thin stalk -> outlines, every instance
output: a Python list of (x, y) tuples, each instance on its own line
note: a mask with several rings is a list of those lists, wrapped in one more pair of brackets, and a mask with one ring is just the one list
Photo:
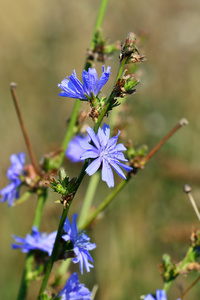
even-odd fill
[(85, 223), (81, 227), (82, 230), (84, 230), (89, 227), (90, 224), (94, 221), (98, 214), (107, 208), (108, 206), (119, 192), (126, 186), (129, 181), (131, 177), (132, 176), (128, 176), (126, 180), (122, 181), (111, 194), (106, 197), (105, 199), (91, 215)]
[[(32, 253), (28, 253), (26, 257), (24, 271), (22, 277), (20, 286), (17, 298), (17, 300), (22, 300), (26, 299), (28, 289), (30, 284), (32, 280), (30, 275), (32, 271), (32, 265), (34, 260), (34, 256)], [(43, 190), (43, 194), (42, 192), (39, 196), (37, 205), (34, 219), (33, 224), (32, 226), (36, 226), (39, 228), (41, 221), (42, 213), (46, 199), (47, 195), (46, 190)]]
[(188, 124), (188, 121), (184, 118), (180, 120), (176, 126), (175, 124), (175, 127), (160, 141), (146, 156), (143, 160), (142, 162), (145, 164), (161, 147), (164, 143), (165, 144), (168, 139), (178, 130), (183, 126)]
[(184, 187), (184, 192), (187, 194), (190, 201), (192, 205), (198, 219), (200, 222), (200, 213), (197, 206), (195, 201), (191, 193), (192, 189), (188, 184), (185, 184)]
[(79, 229), (82, 225), (83, 225), (87, 218), (89, 210), (91, 206), (91, 204), (93, 200), (96, 190), (97, 187), (100, 179), (100, 172), (96, 172), (92, 177), (91, 175), (90, 181), (88, 186), (87, 191), (84, 198), (83, 204), (79, 218), (77, 225)]
[[(107, 8), (108, 0), (101, 0), (101, 1), (97, 17), (95, 25), (94, 30), (90, 47), (90, 50), (94, 51), (93, 50), (95, 49), (96, 41), (96, 37), (99, 29), (101, 28), (105, 14), (106, 8)], [(85, 70), (89, 70), (87, 69), (91, 66), (91, 62), (87, 60), (85, 66)]]
[(75, 102), (72, 112), (72, 113), (68, 127), (68, 129), (62, 143), (62, 146), (63, 150), (60, 155), (60, 161), (59, 165), (61, 166), (64, 158), (65, 156), (65, 152), (68, 146), (69, 142), (71, 139), (74, 133), (73, 131), (77, 121), (79, 110), (81, 106), (81, 102), (78, 98)]
[(180, 299), (183, 299), (184, 297), (191, 289), (192, 288), (199, 282), (200, 278), (200, 275), (186, 290), (182, 293)]
[(47, 196), (47, 190), (45, 189), (41, 189), (43, 190), (39, 191), (38, 200), (37, 208), (36, 211), (32, 226), (37, 226), (37, 228), (39, 228), (41, 223), (42, 215)]
[(10, 85), (12, 97), (14, 102), (15, 107), (17, 114), (21, 127), (22, 132), (25, 140), (30, 157), (31, 161), (36, 173), (39, 174), (39, 172), (36, 160), (34, 155), (33, 150), (25, 125), (20, 108), (18, 99), (16, 91), (16, 83), (11, 83)]
[(45, 290), (48, 280), (50, 274), (55, 260), (56, 260), (59, 247), (60, 243), (61, 235), (62, 237), (62, 232), (65, 220), (67, 216), (68, 212), (70, 206), (66, 206), (66, 209), (63, 209), (63, 212), (60, 221), (56, 237), (52, 253), (48, 263), (47, 266), (45, 274), (40, 290), (38, 297), (38, 300), (40, 300)]
[(23, 275), (21, 280), (20, 287), (17, 298), (17, 300), (22, 300), (26, 299), (28, 289), (30, 285), (31, 281), (30, 279), (29, 281), (28, 275), (31, 271), (32, 265), (34, 258), (33, 254), (28, 253), (26, 257), (25, 265)]

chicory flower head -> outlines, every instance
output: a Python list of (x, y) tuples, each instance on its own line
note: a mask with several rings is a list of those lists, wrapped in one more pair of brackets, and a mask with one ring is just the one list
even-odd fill
[(103, 66), (103, 72), (99, 80), (98, 81), (98, 77), (97, 72), (95, 68), (89, 68), (88, 71), (84, 70), (82, 74), (82, 79), (83, 83), (80, 82), (76, 75), (75, 69), (72, 75), (62, 80), (61, 84), (58, 84), (58, 88), (59, 86), (63, 91), (58, 95), (65, 97), (76, 98), (78, 99), (87, 101), (88, 100), (86, 96), (87, 95), (90, 99), (91, 95), (91, 91), (95, 96), (97, 96), (102, 88), (107, 82), (109, 78), (110, 72), (111, 67), (107, 67), (107, 70), (105, 70), (105, 66)]
[(61, 300), (90, 300), (92, 295), (88, 288), (85, 287), (85, 285), (80, 283), (78, 278), (78, 274), (77, 273), (73, 273), (68, 280), (62, 291), (59, 293), (58, 297), (61, 297)]
[(75, 163), (81, 161), (80, 157), (85, 150), (81, 147), (80, 142), (83, 141), (89, 142), (90, 140), (89, 136), (87, 135), (79, 135), (81, 134), (74, 136), (74, 138), (69, 142), (68, 147), (65, 153), (68, 159)]
[(13, 235), (14, 240), (19, 244), (14, 244), (13, 242), (12, 247), (13, 249), (17, 249), (21, 248), (21, 251), (25, 253), (26, 253), (32, 250), (38, 250), (42, 251), (47, 252), (49, 256), (51, 255), (53, 248), (57, 232), (58, 231), (52, 232), (52, 233), (48, 235), (45, 233), (40, 233), (35, 225), (32, 229), (32, 234), (28, 234), (27, 233), (26, 238), (24, 238)]
[(166, 294), (165, 290), (157, 290), (156, 293), (156, 297), (154, 297), (150, 294), (149, 294), (143, 299), (146, 300), (167, 300)]
[(90, 239), (84, 232), (78, 231), (76, 222), (77, 216), (78, 215), (74, 213), (72, 221), (72, 226), (70, 223), (68, 219), (66, 217), (65, 223), (63, 228), (67, 235), (63, 235), (62, 238), (66, 241), (71, 241), (73, 245), (73, 250), (76, 256), (76, 257), (72, 259), (73, 264), (74, 263), (78, 263), (79, 261), (80, 266), (80, 270), (83, 275), (83, 263), (88, 273), (93, 266), (89, 261), (93, 262), (93, 260), (90, 254), (89, 255), (89, 251), (94, 249), (95, 247), (96, 249), (96, 244), (92, 243), (90, 243)]
[(85, 170), (88, 175), (93, 175), (102, 165), (102, 180), (106, 182), (109, 188), (114, 186), (114, 179), (113, 172), (111, 166), (122, 178), (126, 179), (126, 178), (123, 172), (120, 168), (121, 167), (128, 172), (132, 170), (132, 168), (120, 162), (121, 161), (127, 161), (124, 156), (123, 151), (127, 150), (123, 144), (117, 144), (118, 137), (120, 133), (119, 130), (117, 135), (111, 138), (110, 137), (110, 129), (108, 125), (104, 124), (102, 129), (99, 127), (97, 135), (89, 126), (86, 130), (93, 143), (93, 145), (87, 142), (83, 141), (80, 142), (81, 146), (85, 151), (81, 156), (81, 160), (90, 159), (94, 159)]
[(6, 201), (8, 202), (8, 206), (12, 206), (14, 201), (14, 199), (18, 199), (19, 197), (19, 189), (21, 184), (20, 175), (24, 173), (23, 172), (25, 161), (25, 153), (17, 153), (19, 154), (14, 154), (10, 156), (10, 160), (12, 165), (8, 168), (7, 175), (7, 176), (10, 181), (10, 183), (4, 188), (0, 191), (0, 193), (2, 197), (1, 202), (5, 202)]

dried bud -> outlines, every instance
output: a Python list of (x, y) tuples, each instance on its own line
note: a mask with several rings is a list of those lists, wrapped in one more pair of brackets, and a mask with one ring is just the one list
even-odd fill
[(122, 98), (127, 95), (133, 94), (136, 90), (133, 88), (139, 83), (139, 79), (134, 76), (136, 75), (130, 73), (126, 75), (126, 71), (128, 70), (125, 70), (122, 76), (122, 78), (118, 79), (118, 80), (114, 88), (114, 90), (116, 97), (120, 97)]
[(128, 63), (142, 62), (145, 60), (144, 56), (140, 55), (138, 50), (136, 46), (136, 35), (133, 33), (129, 33), (124, 44), (123, 43), (121, 47), (120, 58), (120, 63), (124, 59), (128, 60), (125, 62)]

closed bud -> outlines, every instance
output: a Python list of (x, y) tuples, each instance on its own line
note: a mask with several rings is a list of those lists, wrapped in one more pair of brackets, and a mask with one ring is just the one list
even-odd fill
[(58, 172), (59, 181), (61, 182), (65, 181), (64, 180), (67, 176), (66, 172), (65, 172), (64, 168), (60, 168)]

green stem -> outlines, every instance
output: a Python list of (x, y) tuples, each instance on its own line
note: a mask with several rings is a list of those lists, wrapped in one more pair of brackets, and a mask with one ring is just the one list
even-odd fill
[[(107, 8), (108, 0), (101, 0), (101, 1), (98, 14), (95, 25), (92, 39), (90, 47), (90, 50), (94, 51), (96, 43), (96, 39), (98, 32), (99, 29), (101, 28), (105, 14), (106, 8)], [(85, 65), (85, 69), (88, 70), (88, 69), (91, 65), (91, 62), (87, 60)]]
[(65, 152), (68, 146), (69, 142), (71, 139), (74, 133), (73, 131), (77, 121), (79, 110), (81, 106), (81, 102), (78, 98), (75, 102), (72, 112), (72, 113), (68, 127), (68, 129), (64, 138), (62, 144), (63, 151), (61, 152), (60, 157), (59, 165), (61, 166), (65, 156)]
[[(23, 300), (25, 299), (27, 294), (28, 288), (32, 280), (30, 275), (32, 271), (32, 265), (34, 260), (34, 256), (32, 253), (28, 253), (26, 257), (24, 270), (23, 275), (21, 281), (19, 292), (17, 298), (17, 300)], [(46, 190), (42, 190), (39, 196), (37, 205), (34, 219), (33, 224), (33, 226), (37, 226), (39, 228), (41, 221), (42, 214), (45, 202), (47, 197), (47, 193)]]
[(81, 226), (81, 229), (84, 230), (94, 221), (98, 214), (104, 210), (112, 201), (119, 192), (126, 186), (129, 181), (131, 177), (130, 175), (129, 175), (126, 180), (122, 181), (110, 195), (108, 195), (108, 196), (91, 215), (89, 219), (85, 222), (83, 226)]
[(93, 200), (96, 190), (97, 187), (99, 182), (100, 176), (100, 172), (96, 172), (93, 176), (91, 176), (90, 180), (85, 197), (84, 199), (82, 208), (77, 225), (79, 229), (82, 225), (83, 225), (87, 218), (89, 210), (91, 206), (91, 204)]
[[(60, 161), (59, 165), (61, 166), (64, 158), (65, 156), (65, 152), (70, 141), (72, 137), (74, 132), (73, 131), (77, 121), (79, 111), (81, 104), (81, 102), (78, 98), (75, 102), (68, 127), (68, 129), (65, 136), (63, 140), (62, 146), (63, 150), (60, 155)], [(94, 50), (95, 47), (96, 35), (98, 31), (101, 27), (103, 22), (104, 17), (108, 1), (109, 0), (101, 0), (99, 11), (96, 22), (93, 34), (92, 41), (90, 47), (91, 50)], [(85, 63), (84, 69), (87, 71), (91, 66), (91, 62), (87, 61)]]
[[(97, 133), (98, 129), (99, 128), (104, 117), (107, 113), (111, 107), (112, 106), (112, 102), (115, 96), (114, 92), (112, 91), (109, 97), (98, 118), (97, 122), (95, 124), (94, 128), (94, 132)], [(123, 72), (125, 64), (127, 63), (128, 58), (124, 58), (126, 59), (123, 59), (119, 67), (119, 70), (117, 76), (115, 80), (114, 86), (115, 86), (118, 80), (121, 76)]]
[(26, 191), (16, 202), (15, 200), (14, 206), (16, 206), (26, 201), (33, 192), (31, 191)]
[(63, 212), (61, 217), (60, 222), (57, 233), (53, 249), (49, 262), (48, 262), (45, 274), (41, 287), (38, 297), (39, 300), (41, 299), (41, 297), (45, 290), (48, 280), (50, 274), (55, 260), (56, 260), (59, 247), (60, 243), (60, 241), (64, 224), (65, 220), (67, 216), (68, 212), (70, 206), (66, 206), (66, 209), (63, 209)]
[(63, 208), (63, 212), (60, 221), (56, 237), (54, 245), (51, 256), (47, 265), (46, 271), (45, 274), (41, 287), (38, 297), (38, 300), (40, 300), (43, 293), (44, 293), (48, 280), (49, 277), (54, 263), (57, 258), (57, 255), (59, 247), (61, 237), (65, 220), (67, 216), (69, 209), (69, 208), (82, 181), (85, 175), (85, 170), (88, 164), (88, 161), (86, 160), (83, 166), (79, 176), (77, 180), (77, 185), (72, 199), (69, 205), (68, 204), (64, 210)]
[(44, 206), (46, 201), (47, 195), (47, 190), (45, 189), (43, 189), (38, 191), (39, 195), (38, 196), (38, 202), (35, 215), (33, 222), (33, 226), (37, 226), (38, 229), (40, 226), (41, 221), (42, 217), (43, 209), (44, 211)]

